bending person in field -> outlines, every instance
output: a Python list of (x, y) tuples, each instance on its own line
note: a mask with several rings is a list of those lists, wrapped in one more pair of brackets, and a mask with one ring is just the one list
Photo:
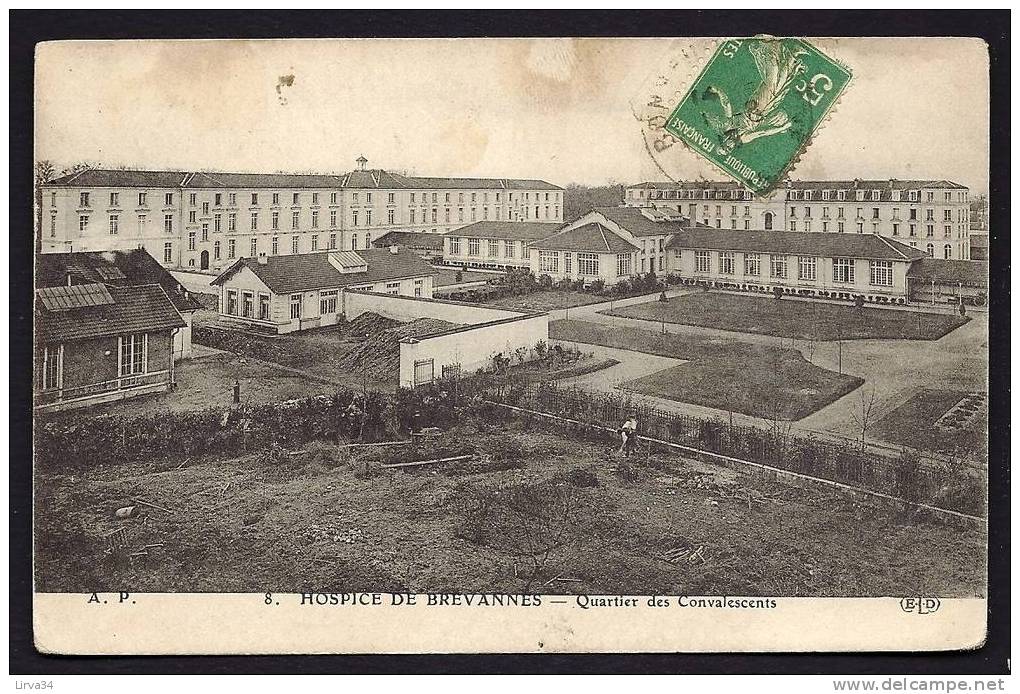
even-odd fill
[(629, 417), (621, 426), (618, 431), (621, 437), (621, 446), (619, 452), (629, 458), (636, 442), (637, 421), (635, 416), (632, 412)]

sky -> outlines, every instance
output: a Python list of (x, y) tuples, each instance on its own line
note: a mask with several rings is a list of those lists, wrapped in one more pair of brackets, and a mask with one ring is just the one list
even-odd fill
[[(361, 154), (372, 167), (423, 175), (541, 178), (559, 185), (660, 180), (664, 178), (647, 152), (630, 104), (676, 44), (660, 39), (532, 39), (366, 40), (91, 41), (43, 43), (37, 48), (36, 158), (53, 160), (59, 168), (84, 160), (112, 167), (237, 171), (345, 172)], [(834, 113), (799, 160), (793, 178), (926, 178), (955, 180), (982, 194), (988, 188), (988, 61), (984, 43), (974, 39), (808, 39), (822, 51), (850, 66), (855, 76)], [(679, 176), (718, 178), (722, 176), (691, 152), (679, 160)]]

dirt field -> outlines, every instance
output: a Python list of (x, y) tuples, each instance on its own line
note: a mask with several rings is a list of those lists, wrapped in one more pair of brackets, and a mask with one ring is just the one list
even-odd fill
[(843, 339), (911, 339), (936, 340), (969, 320), (956, 314), (928, 313), (868, 307), (857, 308), (851, 305), (791, 299), (777, 300), (772, 297), (746, 296), (714, 292), (704, 292), (675, 297), (665, 302), (648, 302), (604, 312), (610, 315), (789, 338), (828, 341)]
[(621, 384), (622, 388), (677, 401), (762, 417), (795, 420), (803, 418), (859, 386), (861, 379), (827, 370), (810, 363), (796, 350), (733, 340), (674, 333), (661, 334), (637, 328), (624, 328), (574, 320), (558, 320), (550, 323), (550, 338), (625, 349), (685, 360), (689, 362)]
[[(36, 570), (39, 590), (83, 592), (132, 588), (139, 591), (409, 591), (860, 596), (897, 595), (981, 596), (984, 590), (984, 538), (981, 534), (858, 506), (825, 493), (754, 481), (723, 469), (641, 451), (628, 461), (609, 456), (614, 443), (590, 443), (517, 425), (466, 425), (424, 450), (375, 448), (370, 456), (339, 454), (333, 445), (311, 446), (307, 455), (293, 456), (279, 451), (225, 460), (168, 461), (96, 468), (74, 476), (40, 470), (36, 479)], [(439, 466), (379, 469), (380, 463), (476, 453), (476, 457)], [(137, 517), (115, 520), (115, 509), (134, 504)]]

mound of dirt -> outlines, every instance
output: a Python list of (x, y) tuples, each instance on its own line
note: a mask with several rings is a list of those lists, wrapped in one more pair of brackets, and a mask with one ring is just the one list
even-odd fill
[(364, 338), (375, 334), (384, 330), (392, 328), (402, 324), (400, 321), (384, 317), (374, 312), (365, 312), (350, 321), (345, 327), (345, 332), (352, 337), (359, 338)]
[(341, 357), (338, 362), (338, 367), (342, 370), (358, 373), (364, 373), (370, 378), (382, 381), (396, 381), (399, 376), (399, 345), (402, 340), (409, 338), (418, 338), (461, 326), (461, 325), (437, 319), (423, 318), (379, 331), (369, 336), (364, 342)]

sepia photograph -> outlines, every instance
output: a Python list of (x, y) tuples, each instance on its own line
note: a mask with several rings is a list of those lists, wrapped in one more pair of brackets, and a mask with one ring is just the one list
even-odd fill
[[(990, 57), (985, 41), (969, 37), (665, 36), (658, 38), (461, 38), (65, 40), (38, 43), (34, 68), (34, 270), (32, 319), (32, 553), (36, 648), (49, 653), (507, 652), (953, 650), (982, 645), (988, 612), (990, 244)], [(278, 625), (249, 634), (193, 621), (195, 611), (239, 624)], [(358, 635), (329, 632), (354, 619)]]

